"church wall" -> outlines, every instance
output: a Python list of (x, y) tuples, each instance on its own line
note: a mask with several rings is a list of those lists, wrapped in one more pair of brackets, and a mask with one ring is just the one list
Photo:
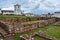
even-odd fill
[(0, 15), (2, 13), (0, 10)]

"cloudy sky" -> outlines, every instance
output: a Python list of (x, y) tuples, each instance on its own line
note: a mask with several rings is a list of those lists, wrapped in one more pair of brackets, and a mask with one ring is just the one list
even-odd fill
[(2, 8), (2, 10), (6, 10), (4, 9), (9, 10), (7, 9), (12, 10), (14, 9), (14, 5), (18, 3), (19, 4), (21, 5), (21, 10), (24, 10), (24, 12), (31, 12), (35, 14), (41, 14), (50, 13), (48, 12), (52, 13), (56, 11), (60, 11), (60, 0), (0, 0), (0, 8)]

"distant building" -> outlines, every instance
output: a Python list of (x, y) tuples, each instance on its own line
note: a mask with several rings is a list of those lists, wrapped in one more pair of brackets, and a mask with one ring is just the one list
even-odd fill
[(12, 10), (1, 10), (2, 14), (14, 14), (14, 11)]
[(43, 14), (41, 15), (40, 16), (40, 17), (44, 17), (51, 18), (52, 16), (52, 14)]
[(1, 9), (0, 10), (0, 14), (2, 14)]
[(19, 4), (15, 4), (17, 5), (14, 5), (14, 13), (17, 15), (22, 15), (21, 6)]
[(55, 12), (54, 15), (51, 16), (54, 17), (60, 18), (60, 12)]
[(21, 12), (22, 14), (21, 7), (19, 4), (15, 4), (17, 5), (14, 5), (14, 10), (1, 10), (1, 13), (4, 14), (11, 14), (18, 15), (22, 15)]
[(28, 16), (34, 16), (34, 14), (32, 13), (26, 13), (23, 15)]
[(1, 10), (0, 8), (0, 14), (4, 14), (2, 15), (7, 14), (19, 15), (30, 16), (35, 16), (31, 13), (23, 13), (21, 9), (21, 5), (17, 4), (15, 5), (14, 6), (14, 10)]

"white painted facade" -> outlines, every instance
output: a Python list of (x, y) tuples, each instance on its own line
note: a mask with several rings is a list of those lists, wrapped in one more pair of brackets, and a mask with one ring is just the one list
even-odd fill
[(15, 14), (12, 12), (3, 12), (3, 14)]
[(25, 13), (25, 16), (34, 16), (33, 13)]
[(0, 15), (2, 13), (0, 8)]
[(54, 15), (51, 16), (54, 17), (60, 18), (60, 12), (55, 12)]
[(19, 4), (15, 4), (17, 5), (14, 5), (14, 13), (17, 15), (22, 15), (21, 12), (22, 14), (21, 7)]
[(14, 10), (0, 10), (0, 13), (4, 14), (2, 15), (6, 14), (10, 14), (19, 15), (23, 15), (24, 14), (26, 16), (35, 16), (31, 13), (22, 13), (21, 6), (22, 5), (17, 4), (15, 5), (14, 6)]
[(33, 15), (27, 15), (27, 14), (24, 16), (35, 16)]
[(15, 4), (17, 5), (14, 5), (14, 10), (0, 10), (0, 13), (5, 14), (11, 14), (18, 15), (22, 15), (21, 6), (19, 4)]

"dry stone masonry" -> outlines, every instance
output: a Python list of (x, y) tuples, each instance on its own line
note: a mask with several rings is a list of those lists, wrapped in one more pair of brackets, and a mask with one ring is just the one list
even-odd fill
[[(54, 18), (48, 19), (42, 22), (37, 22), (29, 24), (21, 24), (24, 22), (34, 21), (38, 20), (42, 20), (45, 19), (40, 17), (37, 17), (33, 18), (0, 18), (0, 30), (1, 28), (0, 33), (5, 37), (14, 35), (15, 34), (24, 32), (34, 29), (46, 26), (46, 25), (56, 22), (56, 19), (55, 21), (56, 18)], [(28, 38), (29, 39), (32, 37)], [(3, 31), (3, 32), (2, 33), (2, 31)], [(9, 38), (10, 38), (11, 37), (9, 37)]]
[(38, 33), (31, 33), (30, 35), (24, 34), (20, 36), (20, 40), (23, 40), (21, 39), (26, 40), (35, 40), (31, 38), (34, 38), (34, 36), (37, 36), (42, 38), (46, 40), (56, 40), (56, 38), (49, 36), (41, 32), (36, 32)]
[[(49, 19), (42, 22), (37, 22), (30, 24), (22, 24), (22, 23), (17, 20), (19, 19), (14, 18), (10, 18), (10, 21), (9, 18), (5, 18), (5, 21), (4, 18), (3, 18), (1, 19), (0, 20), (0, 24), (1, 28), (2, 28), (8, 33), (19, 33), (27, 31), (41, 27), (45, 27), (44, 26), (55, 22), (55, 18)], [(38, 18), (37, 17), (37, 19), (38, 19)]]

